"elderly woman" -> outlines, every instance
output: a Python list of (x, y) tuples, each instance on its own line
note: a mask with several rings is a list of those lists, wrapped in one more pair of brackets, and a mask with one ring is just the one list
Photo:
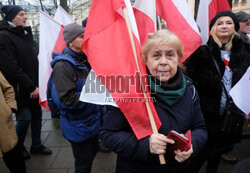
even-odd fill
[[(226, 100), (225, 90), (222, 89), (222, 81), (229, 94), (230, 89), (238, 82), (250, 65), (250, 51), (249, 44), (242, 41), (236, 32), (239, 28), (239, 23), (234, 13), (228, 11), (224, 11), (217, 14), (212, 20), (210, 24), (210, 32), (211, 34), (207, 44), (202, 46), (193, 53), (186, 63), (186, 71), (189, 77), (191, 77), (198, 92), (200, 99), (201, 108), (205, 119), (208, 132), (208, 143), (202, 155), (197, 158), (198, 162), (195, 163), (197, 171), (208, 158), (207, 172), (216, 172), (220, 162), (220, 154), (226, 153), (232, 149), (232, 144), (228, 146), (228, 143), (223, 144), (222, 138), (218, 136), (220, 127), (220, 118), (219, 117), (223, 115), (225, 108)], [(213, 60), (214, 58), (217, 63), (222, 76), (219, 75), (215, 65)]]
[[(166, 30), (161, 30), (149, 35), (148, 39), (142, 49), (143, 60), (147, 68), (151, 94), (156, 100), (154, 104), (162, 125), (159, 129), (159, 134), (153, 134), (140, 140), (137, 139), (122, 112), (116, 108), (109, 110), (102, 129), (101, 135), (104, 145), (118, 154), (117, 161), (116, 172), (128, 173), (135, 172), (140, 173), (155, 172), (159, 173), (184, 172), (189, 172), (190, 157), (201, 150), (207, 141), (207, 134), (205, 128), (205, 123), (201, 112), (198, 98), (191, 80), (183, 74), (178, 65), (178, 63), (182, 57), (182, 46), (178, 37), (171, 32)], [(172, 129), (184, 135), (189, 130), (191, 130), (192, 136), (192, 145), (190, 149), (182, 152), (178, 149), (174, 151), (174, 156), (167, 151), (169, 145), (175, 142), (167, 137), (167, 136)], [(166, 161), (166, 165), (160, 165), (158, 154), (164, 154)]]

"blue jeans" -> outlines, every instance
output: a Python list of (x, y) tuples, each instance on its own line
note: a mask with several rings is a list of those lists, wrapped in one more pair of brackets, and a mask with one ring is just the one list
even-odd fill
[(40, 106), (38, 105), (34, 105), (36, 106), (28, 107), (23, 107), (18, 109), (17, 116), (17, 122), (16, 129), (20, 145), (23, 145), (27, 132), (30, 122), (31, 124), (31, 131), (32, 143), (32, 147), (40, 147), (42, 143), (41, 142), (41, 131), (42, 115), (42, 111)]
[(92, 164), (95, 156), (97, 152), (98, 144), (98, 137), (94, 137), (94, 138), (89, 139), (81, 143), (77, 143), (71, 142), (71, 145), (73, 153), (75, 160), (75, 173), (90, 173), (91, 171)]

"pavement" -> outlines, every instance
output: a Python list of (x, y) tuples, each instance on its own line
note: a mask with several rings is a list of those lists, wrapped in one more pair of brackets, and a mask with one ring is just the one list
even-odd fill
[[(31, 159), (26, 161), (27, 173), (74, 173), (74, 160), (70, 144), (62, 135), (60, 127), (60, 121), (56, 119), (51, 119), (50, 112), (44, 109), (43, 108), (43, 112), (42, 131), (41, 136), (43, 144), (48, 147), (53, 151), (52, 155), (47, 156), (35, 155), (31, 155)], [(94, 160), (92, 169), (92, 173), (115, 173), (116, 158), (116, 154), (112, 152), (106, 153), (98, 152)], [(234, 149), (231, 153), (235, 156), (240, 160), (250, 157), (250, 128), (244, 127), (244, 134), (249, 135), (240, 143), (235, 145)], [(230, 173), (234, 165), (226, 162), (222, 161), (219, 167), (218, 173)], [(9, 173), (9, 172), (1, 158), (0, 161), (0, 173)], [(31, 139), (30, 130), (29, 130), (25, 141), (25, 145), (28, 150), (31, 144)], [(205, 173), (205, 164), (199, 172), (200, 173)]]

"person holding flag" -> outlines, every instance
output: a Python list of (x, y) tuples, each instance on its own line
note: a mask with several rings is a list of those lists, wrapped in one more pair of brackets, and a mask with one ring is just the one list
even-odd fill
[[(205, 129), (205, 122), (200, 107), (198, 96), (192, 83), (191, 79), (184, 75), (178, 66), (183, 54), (181, 40), (174, 34), (167, 30), (161, 30), (150, 34), (142, 49), (142, 60), (147, 68), (148, 78), (151, 97), (156, 100), (154, 104), (162, 125), (159, 129), (159, 133), (150, 135), (140, 139), (138, 139), (133, 131), (131, 126), (120, 109), (112, 107), (108, 111), (100, 134), (104, 145), (118, 154), (117, 159), (116, 172), (121, 172), (125, 173), (136, 172), (140, 173), (151, 172), (163, 173), (170, 172), (188, 172), (190, 164), (191, 156), (195, 155), (201, 151), (207, 140), (207, 133)], [(187, 151), (175, 150), (174, 151), (168, 150), (169, 145), (174, 144), (175, 141), (167, 137), (172, 129), (184, 135), (187, 131), (191, 130), (191, 136), (189, 135), (188, 139), (191, 144)], [(160, 165), (158, 154), (164, 154), (166, 161), (166, 165)]]
[[(185, 63), (186, 68), (186, 72), (192, 79), (200, 97), (201, 108), (205, 119), (208, 132), (208, 142), (203, 152), (197, 157), (197, 161), (194, 164), (194, 172), (198, 172), (206, 160), (208, 160), (207, 167), (207, 173), (216, 173), (221, 159), (221, 154), (225, 154), (232, 150), (233, 146), (231, 141), (240, 140), (240, 134), (234, 139), (235, 136), (230, 136), (230, 139), (220, 136), (220, 129), (222, 125), (221, 118), (223, 115), (226, 107), (227, 97), (225, 92), (229, 93), (230, 89), (239, 81), (246, 71), (250, 64), (250, 50), (249, 45), (241, 39), (237, 33), (239, 29), (239, 23), (235, 14), (230, 11), (221, 11), (211, 20), (210, 27), (210, 36), (207, 45), (200, 46), (189, 58)], [(217, 71), (216, 64), (218, 64), (218, 69)], [(221, 76), (219, 73), (220, 70)]]

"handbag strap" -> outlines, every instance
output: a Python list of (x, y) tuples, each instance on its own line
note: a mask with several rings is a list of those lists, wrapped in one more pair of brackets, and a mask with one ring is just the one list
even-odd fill
[[(222, 78), (222, 75), (219, 68), (218, 64), (215, 59), (212, 53), (210, 52), (213, 62), (219, 75), (220, 79)], [(221, 80), (222, 88), (224, 89), (226, 97), (227, 97), (227, 99), (228, 101), (230, 97), (227, 91), (223, 82)]]

